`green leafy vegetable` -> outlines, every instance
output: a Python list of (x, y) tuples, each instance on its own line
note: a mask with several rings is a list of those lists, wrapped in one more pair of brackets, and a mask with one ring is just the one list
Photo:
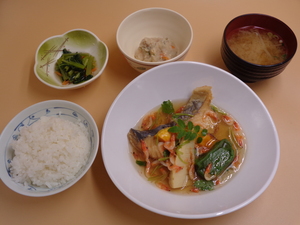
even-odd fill
[(210, 191), (214, 189), (214, 183), (211, 181), (202, 180), (198, 180), (194, 182), (194, 186), (200, 190), (204, 191), (208, 190), (206, 191)]
[(67, 84), (71, 83), (76, 84), (86, 81), (92, 78), (93, 77), (92, 72), (94, 68), (95, 70), (95, 61), (93, 56), (87, 53), (73, 53), (65, 49), (63, 49), (63, 53), (61, 57), (57, 60), (55, 67), (56, 74), (60, 76), (64, 85)]
[(173, 114), (175, 111), (172, 103), (169, 99), (168, 101), (165, 101), (161, 104), (162, 112), (168, 114)]
[(164, 101), (161, 105), (162, 112), (168, 114), (172, 115), (172, 117), (176, 119), (180, 116), (191, 116), (191, 117), (194, 115), (183, 113), (175, 113), (174, 106), (173, 108), (173, 104), (169, 99), (168, 101)]
[[(235, 157), (235, 152), (231, 145), (230, 141), (226, 140), (228, 139), (223, 139), (215, 144), (210, 151), (205, 154), (198, 157), (195, 162), (196, 169), (196, 173), (201, 177), (205, 179), (205, 173), (207, 173), (211, 176), (217, 176), (221, 174), (233, 161)], [(210, 171), (206, 171), (206, 170), (210, 164), (211, 165), (210, 170)]]

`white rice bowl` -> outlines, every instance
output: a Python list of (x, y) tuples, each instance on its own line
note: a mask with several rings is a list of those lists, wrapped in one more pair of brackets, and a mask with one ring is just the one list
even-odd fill
[(11, 167), (10, 169), (13, 180), (28, 186), (29, 185), (52, 188), (61, 185), (74, 178), (76, 174), (83, 165), (84, 167), (89, 155), (90, 145), (87, 134), (87, 130), (79, 121), (76, 123), (57, 117), (50, 117), (42, 116), (38, 121), (31, 126), (23, 127), (20, 131), (20, 135), (19, 139), (12, 142), (12, 146), (15, 155), (11, 162)]
[(0, 139), (0, 178), (10, 189), (22, 195), (38, 197), (52, 195), (58, 193), (67, 189), (76, 183), (90, 168), (97, 154), (99, 145), (99, 134), (97, 126), (91, 115), (82, 107), (72, 102), (61, 100), (51, 100), (38, 103), (29, 107), (21, 112), (11, 120), (2, 132)]

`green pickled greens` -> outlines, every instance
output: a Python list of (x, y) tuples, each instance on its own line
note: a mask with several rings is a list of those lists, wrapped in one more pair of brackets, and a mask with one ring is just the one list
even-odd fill
[(55, 65), (55, 71), (58, 76), (60, 76), (63, 84), (64, 85), (71, 83), (76, 84), (86, 81), (92, 78), (93, 77), (92, 72), (95, 68), (95, 60), (93, 56), (87, 53), (73, 53), (65, 49), (63, 49), (63, 53), (62, 55), (57, 61)]

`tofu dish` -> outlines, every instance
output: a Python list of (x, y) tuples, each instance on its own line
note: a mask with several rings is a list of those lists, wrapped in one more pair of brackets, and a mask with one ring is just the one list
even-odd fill
[(246, 149), (246, 137), (242, 128), (232, 115), (217, 106), (212, 104), (212, 91), (210, 86), (204, 86), (194, 89), (188, 101), (165, 101), (160, 105), (142, 117), (135, 127), (130, 129), (128, 133), (128, 139), (131, 147), (130, 150), (134, 160), (148, 181), (154, 183), (157, 187), (166, 191), (170, 191), (184, 193), (198, 193), (204, 191), (210, 191), (220, 187), (233, 177), (235, 173), (239, 170), (244, 160)]
[(178, 55), (178, 50), (173, 41), (168, 38), (144, 38), (141, 42), (138, 48), (135, 53), (135, 58), (142, 61), (149, 62), (156, 62), (165, 61), (173, 58)]

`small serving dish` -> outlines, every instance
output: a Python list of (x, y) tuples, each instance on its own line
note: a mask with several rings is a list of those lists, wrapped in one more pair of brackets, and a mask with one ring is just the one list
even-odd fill
[[(48, 86), (56, 89), (65, 90), (80, 88), (85, 86), (89, 84), (98, 78), (103, 72), (107, 64), (109, 55), (108, 49), (105, 43), (100, 40), (96, 35), (91, 32), (87, 30), (81, 29), (75, 29), (67, 32), (63, 34), (50, 37), (45, 40), (41, 43), (37, 49), (35, 57), (35, 61), (34, 70), (36, 77), (43, 83)], [(63, 49), (67, 49), (69, 51), (73, 53), (88, 53), (94, 57), (95, 69), (93, 73), (93, 77), (90, 79), (77, 84), (72, 83), (65, 85), (62, 84), (62, 80), (55, 72), (55, 65), (57, 61), (63, 53)]]
[[(135, 12), (126, 17), (119, 26), (117, 31), (116, 38), (117, 43), (120, 50), (131, 67), (141, 73), (146, 71), (156, 66), (171, 62), (183, 60), (188, 52), (190, 48), (193, 38), (193, 31), (191, 26), (187, 19), (178, 13), (169, 9), (161, 8), (147, 8)], [(135, 58), (135, 51), (139, 48), (141, 41), (145, 38), (167, 38), (173, 41), (178, 51), (176, 56), (165, 61), (151, 62), (143, 61)]]

